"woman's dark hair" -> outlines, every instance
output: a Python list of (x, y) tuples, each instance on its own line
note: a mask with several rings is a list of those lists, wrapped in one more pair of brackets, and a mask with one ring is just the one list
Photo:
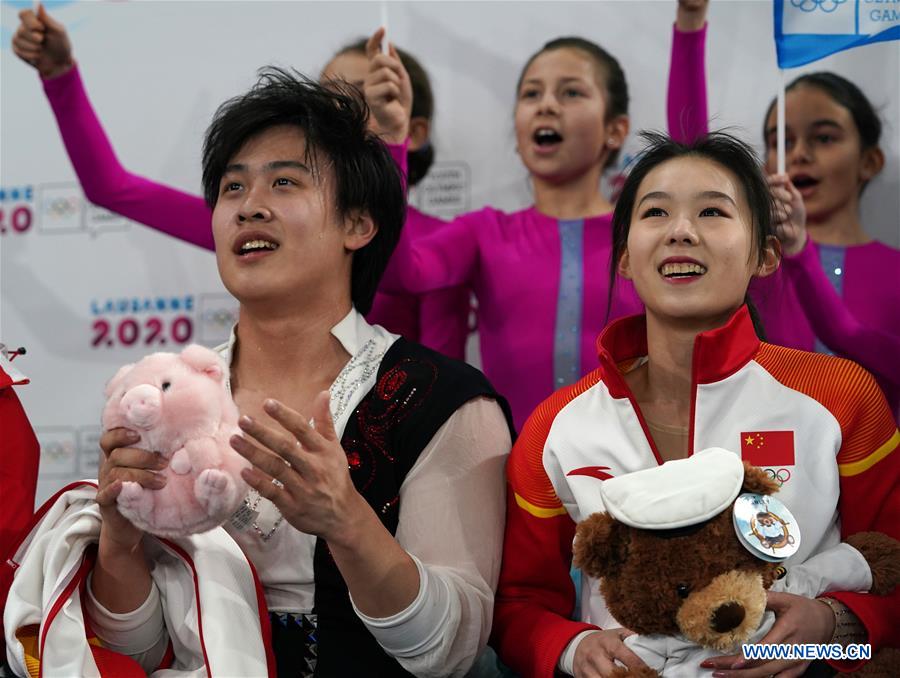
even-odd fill
[[(434, 101), (430, 80), (426, 71), (419, 61), (407, 51), (397, 48), (397, 52), (403, 65), (409, 76), (412, 89), (413, 99), (411, 117), (422, 117), (431, 122), (434, 111)], [(425, 177), (434, 160), (434, 149), (430, 142), (416, 150), (408, 152), (408, 182), (410, 186), (415, 186)], [(357, 54), (366, 55), (367, 38), (361, 38), (348, 44), (337, 51), (335, 57), (347, 54)]]
[[(612, 217), (613, 237), (610, 267), (610, 279), (608, 309), (611, 305), (613, 288), (616, 282), (618, 265), (626, 248), (634, 208), (640, 185), (645, 177), (655, 168), (671, 160), (684, 157), (706, 158), (731, 171), (737, 178), (748, 204), (751, 213), (753, 238), (758, 264), (763, 264), (765, 250), (769, 237), (775, 235), (774, 204), (766, 181), (760, 168), (756, 154), (750, 146), (727, 132), (712, 132), (687, 143), (678, 142), (661, 133), (644, 131), (640, 135), (647, 145), (641, 152), (624, 184)], [(755, 309), (746, 297), (758, 336), (765, 338)]]
[[(786, 92), (801, 86), (814, 87), (824, 92), (836, 103), (850, 112), (861, 139), (861, 151), (878, 145), (882, 130), (882, 123), (874, 107), (860, 89), (852, 82), (832, 72), (815, 72), (802, 75), (793, 80), (786, 88)], [(766, 138), (766, 123), (775, 105), (774, 98), (766, 112), (763, 125), (763, 137)]]
[[(624, 73), (617, 59), (597, 44), (580, 37), (569, 36), (557, 38), (548, 42), (529, 58), (520, 73), (516, 87), (516, 93), (520, 90), (525, 74), (535, 59), (546, 52), (565, 48), (579, 50), (592, 59), (600, 72), (606, 91), (606, 116), (604, 123), (608, 122), (618, 116), (628, 114), (629, 97), (627, 84)], [(608, 157), (603, 170), (615, 164), (619, 155), (619, 149), (614, 149)]]
[(218, 199), (221, 179), (228, 164), (248, 140), (275, 126), (290, 125), (303, 129), (306, 145), (306, 161), (314, 173), (330, 167), (335, 175), (335, 208), (342, 219), (356, 211), (367, 212), (377, 227), (377, 233), (367, 245), (353, 254), (351, 281), (351, 298), (357, 310), (364, 314), (369, 313), (377, 286), (399, 238), (405, 215), (406, 201), (400, 175), (387, 149), (378, 137), (367, 130), (368, 109), (357, 90), (351, 86), (330, 84), (327, 88), (296, 72), (268, 66), (260, 71), (258, 82), (246, 93), (228, 100), (218, 108), (206, 133), (202, 155), (204, 196), (210, 208), (214, 208)]

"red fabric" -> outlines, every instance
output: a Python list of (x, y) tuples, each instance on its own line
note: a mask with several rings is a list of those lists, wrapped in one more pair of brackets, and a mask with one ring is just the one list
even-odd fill
[[(841, 475), (840, 509), (842, 538), (863, 531), (878, 531), (900, 540), (900, 489), (897, 484), (900, 477), (900, 453), (895, 442), (890, 452), (863, 472), (853, 475)], [(828, 594), (845, 604), (862, 622), (868, 633), (868, 641), (872, 646), (873, 653), (884, 647), (900, 647), (900, 588), (885, 596), (848, 592)], [(883, 419), (892, 416), (882, 396), (880, 408), (869, 402), (865, 418), (873, 418), (876, 411)], [(842, 671), (855, 670), (866, 662), (828, 662)]]
[(12, 385), (12, 379), (0, 368), (0, 453), (0, 494), (4, 499), (4, 518), (0, 525), (0, 554), (6, 557), (22, 531), (28, 524), (33, 513), (38, 473), (40, 450), (37, 439)]
[[(3, 554), (3, 560), (0, 564), (0, 610), (4, 610), (15, 572), (19, 565), (13, 558), (15, 552), (23, 541), (42, 518), (62, 493), (81, 484), (81, 482), (77, 482), (60, 489), (54, 496), (49, 499), (21, 525), (6, 547), (8, 551)], [(2, 616), (0, 616), (0, 651), (5, 656), (6, 651), (5, 640), (5, 631), (2, 626)], [(0, 379), (7, 376), (0, 367)], [(32, 491), (32, 506), (34, 501), (34, 489)], [(0, 386), (0, 396), (5, 390)]]
[(96, 561), (97, 547), (95, 545), (86, 549), (82, 564), (76, 577), (80, 594), (86, 636), (90, 645), (93, 658), (101, 676), (115, 678), (141, 678), (146, 675), (139, 663), (129, 656), (116, 652), (103, 646), (91, 627), (88, 614), (85, 609), (87, 578), (87, 573), (93, 570)]
[[(4, 609), (8, 592), (13, 580), (14, 568), (5, 564), (30, 525), (34, 507), (40, 454), (40, 449), (37, 439), (18, 398), (12, 387), (12, 380), (0, 366), (0, 495), (3, 499), (4, 507), (3, 519), (0, 523), (0, 555), (2, 559), (0, 570), (0, 609)], [(0, 650), (5, 656), (5, 645), (4, 636), (0, 636)]]
[[(257, 602), (261, 627), (261, 633), (265, 648), (268, 668), (268, 678), (277, 678), (277, 663), (272, 644), (272, 635), (270, 619), (263, 587), (256, 570), (251, 560), (246, 558), (252, 572), (257, 596)], [(171, 649), (171, 643), (167, 652), (167, 657)]]
[(742, 459), (754, 465), (763, 467), (768, 466), (790, 466), (795, 464), (794, 443), (793, 430), (785, 431), (754, 431), (741, 433), (741, 453)]
[(600, 371), (596, 370), (572, 386), (558, 391), (538, 407), (526, 423), (512, 450), (507, 469), (509, 481), (507, 519), (500, 576), (495, 606), (491, 643), (505, 663), (522, 676), (553, 678), (559, 659), (569, 642), (582, 631), (598, 627), (571, 619), (576, 593), (570, 572), (575, 524), (563, 507), (543, 469), (542, 451), (554, 418), (565, 405), (599, 380)]
[[(872, 375), (858, 365), (849, 361), (775, 348), (765, 345), (756, 360), (782, 383), (817, 400), (835, 417), (841, 427), (842, 439), (837, 458), (840, 481), (839, 511), (842, 539), (862, 531), (878, 531), (900, 540), (900, 438), (891, 409)], [(882, 647), (900, 647), (900, 589), (886, 596), (846, 592), (832, 593), (828, 595), (841, 601), (864, 623), (874, 653)], [(836, 668), (845, 671), (858, 668), (866, 662), (829, 662)]]

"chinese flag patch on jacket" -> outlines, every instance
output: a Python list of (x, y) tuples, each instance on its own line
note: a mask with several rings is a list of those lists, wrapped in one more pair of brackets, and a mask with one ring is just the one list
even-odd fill
[(741, 451), (742, 459), (754, 465), (762, 467), (781, 466), (791, 466), (795, 464), (794, 443), (794, 431), (754, 431), (741, 433)]

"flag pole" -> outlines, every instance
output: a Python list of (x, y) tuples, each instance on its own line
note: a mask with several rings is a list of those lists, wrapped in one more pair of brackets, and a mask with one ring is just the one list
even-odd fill
[(785, 154), (785, 92), (786, 82), (784, 69), (779, 69), (780, 79), (777, 98), (777, 174), (784, 174), (786, 169)]
[(382, 0), (380, 3), (381, 25), (384, 29), (384, 33), (381, 44), (382, 54), (389, 54), (388, 29), (388, 12), (386, 0)]

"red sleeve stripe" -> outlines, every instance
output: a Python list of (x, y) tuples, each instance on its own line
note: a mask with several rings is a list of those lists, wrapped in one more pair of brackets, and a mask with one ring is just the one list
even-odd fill
[(895, 439), (897, 428), (892, 416), (883, 416), (889, 410), (884, 396), (874, 379), (866, 370), (849, 360), (762, 343), (755, 360), (783, 385), (809, 396), (823, 405), (838, 421), (842, 434), (842, 445), (836, 458), (844, 476), (862, 472), (884, 458), (897, 447)]

